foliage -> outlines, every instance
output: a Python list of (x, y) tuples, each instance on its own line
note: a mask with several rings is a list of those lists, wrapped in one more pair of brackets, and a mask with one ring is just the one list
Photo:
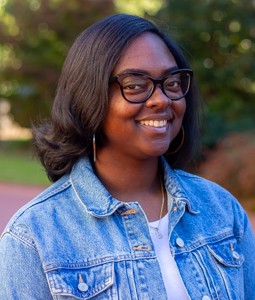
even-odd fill
[(114, 12), (114, 6), (112, 0), (99, 0), (95, 1), (89, 0), (72, 0), (68, 1), (62, 0), (2, 0), (0, 3), (0, 58), (1, 62), (0, 67), (0, 99), (3, 98), (10, 100), (12, 105), (12, 113), (17, 121), (22, 125), (29, 127), (30, 123), (30, 119), (35, 119), (35, 117), (42, 117), (48, 114), (50, 105), (53, 99), (60, 70), (66, 54), (75, 37), (82, 31), (91, 24), (105, 16)]
[(156, 14), (159, 9), (163, 7), (164, 1), (165, 0), (138, 0), (140, 1), (134, 0), (115, 0), (114, 2), (117, 10), (123, 13), (141, 15), (139, 16), (144, 16), (145, 14), (152, 15)]
[(185, 51), (193, 69), (194, 69), (201, 93), (206, 103), (207, 107), (209, 130), (206, 140), (213, 144), (217, 139), (230, 130), (234, 130), (238, 127), (244, 130), (255, 126), (255, 103), (254, 99), (255, 95), (255, 62), (254, 58), (255, 48), (255, 5), (253, 0), (168, 0), (168, 5), (159, 12), (157, 17), (163, 23), (167, 23), (169, 34), (175, 38)]
[(239, 199), (252, 198), (255, 205), (255, 163), (254, 157), (255, 149), (255, 131), (251, 131), (245, 134), (243, 133), (232, 133), (218, 143), (216, 147), (212, 150), (207, 150), (205, 154), (205, 161), (201, 162), (198, 172), (200, 175), (223, 186), (233, 193)]

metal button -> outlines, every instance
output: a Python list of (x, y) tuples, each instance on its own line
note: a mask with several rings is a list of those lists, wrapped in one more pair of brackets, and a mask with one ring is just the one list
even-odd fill
[(176, 240), (176, 242), (177, 246), (182, 247), (184, 247), (185, 243), (184, 242), (181, 238), (178, 237)]
[(80, 292), (86, 292), (88, 290), (88, 286), (85, 282), (81, 282), (78, 284), (78, 288)]
[(202, 300), (210, 300), (212, 299), (208, 296), (206, 295), (202, 297)]
[(234, 251), (233, 250), (232, 254), (234, 258), (238, 260), (239, 258), (240, 260), (240, 256), (238, 252)]
[(84, 281), (82, 275), (83, 274), (78, 274), (79, 281), (78, 286), (78, 290), (81, 292), (86, 292), (88, 290), (88, 286)]

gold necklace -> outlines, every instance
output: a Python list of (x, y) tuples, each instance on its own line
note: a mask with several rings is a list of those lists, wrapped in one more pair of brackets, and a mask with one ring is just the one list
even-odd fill
[(158, 239), (161, 239), (163, 236), (159, 229), (162, 217), (164, 206), (165, 200), (165, 196), (163, 184), (162, 178), (160, 175), (160, 183), (162, 199), (161, 198), (161, 202), (162, 200), (161, 205), (159, 219), (158, 223), (156, 227), (149, 225), (155, 232), (156, 235)]

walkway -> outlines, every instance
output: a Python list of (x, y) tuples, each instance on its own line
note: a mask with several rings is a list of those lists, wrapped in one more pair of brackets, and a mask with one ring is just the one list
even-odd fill
[(0, 234), (1, 234), (5, 226), (11, 217), (17, 210), (31, 199), (40, 193), (44, 188), (45, 187), (31, 186), (18, 184), (0, 183)]
[[(0, 234), (1, 234), (5, 226), (10, 218), (19, 208), (41, 192), (45, 188), (38, 186), (31, 186), (14, 184), (0, 183)], [(255, 233), (255, 213), (249, 213), (249, 216)]]

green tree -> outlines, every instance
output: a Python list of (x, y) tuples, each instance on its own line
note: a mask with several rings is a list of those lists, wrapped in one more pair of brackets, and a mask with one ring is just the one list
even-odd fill
[(210, 144), (214, 142), (215, 139), (228, 130), (241, 128), (246, 129), (255, 125), (254, 117), (255, 113), (255, 61), (254, 57), (255, 51), (255, 2), (251, 0), (169, 0), (164, 8), (158, 13), (157, 18), (164, 23), (169, 24), (169, 34), (173, 36), (185, 50), (192, 67), (195, 72), (196, 78), (199, 84), (201, 94), (207, 104), (208, 110), (208, 122), (210, 131), (206, 141)]
[(50, 106), (53, 99), (60, 70), (67, 52), (77, 35), (87, 27), (101, 18), (114, 12), (114, 5), (112, 0), (99, 0), (95, 1), (87, 0), (72, 0), (68, 1), (62, 0), (2, 0), (0, 3), (0, 97), (9, 100), (11, 104), (11, 112), (17, 122), (24, 126), (29, 127), (31, 121), (48, 115)]

